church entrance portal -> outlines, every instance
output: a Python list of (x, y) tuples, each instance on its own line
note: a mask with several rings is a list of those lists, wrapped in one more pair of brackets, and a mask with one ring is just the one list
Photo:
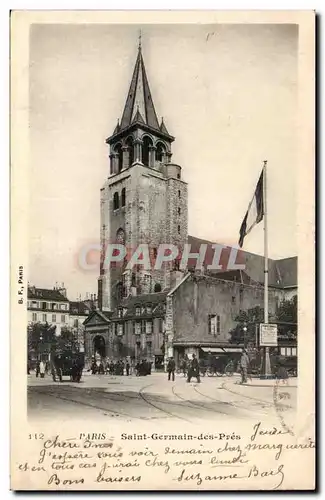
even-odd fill
[(106, 355), (106, 350), (105, 341), (103, 337), (99, 335), (96, 335), (93, 341), (94, 350), (94, 354), (98, 353), (101, 357), (105, 357)]

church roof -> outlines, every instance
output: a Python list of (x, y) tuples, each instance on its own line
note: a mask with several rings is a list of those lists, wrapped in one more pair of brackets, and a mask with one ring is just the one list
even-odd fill
[[(280, 288), (292, 287), (296, 287), (298, 283), (297, 270), (297, 256), (281, 259), (273, 259), (269, 258), (269, 286)], [(260, 283), (264, 283), (264, 257), (256, 254), (239, 249), (236, 260), (236, 264), (245, 264), (245, 274), (254, 281)], [(198, 252), (200, 244), (207, 244), (206, 260), (210, 263), (214, 252), (212, 245), (216, 243), (190, 236), (188, 236), (188, 243), (191, 244), (191, 252)], [(227, 270), (227, 266), (231, 249), (230, 246), (222, 251), (220, 261), (222, 269), (218, 270), (209, 271), (209, 274), (223, 274), (223, 279), (231, 279), (233, 271)], [(193, 269), (196, 264), (196, 260), (193, 260)], [(189, 269), (191, 262), (189, 258)]]
[(139, 45), (138, 53), (129, 90), (120, 124), (120, 132), (138, 121), (155, 130), (169, 135), (166, 128), (162, 130), (159, 124), (154, 106), (146, 72), (141, 49)]

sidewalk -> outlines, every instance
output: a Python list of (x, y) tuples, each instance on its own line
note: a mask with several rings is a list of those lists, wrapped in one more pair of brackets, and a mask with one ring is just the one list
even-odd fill
[(245, 386), (260, 387), (272, 387), (277, 386), (285, 388), (285, 387), (292, 388), (298, 388), (298, 377), (290, 377), (284, 381), (276, 378), (270, 379), (264, 379), (257, 378), (248, 378), (247, 383), (241, 384), (240, 379), (232, 381), (234, 385), (239, 385), (245, 387)]

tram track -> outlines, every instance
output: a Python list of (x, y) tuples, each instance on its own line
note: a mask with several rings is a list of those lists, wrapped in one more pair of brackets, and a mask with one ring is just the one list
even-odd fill
[(146, 398), (143, 392), (146, 389), (153, 386), (155, 384), (148, 384), (150, 385), (144, 387), (140, 389), (138, 393), (143, 400), (144, 401), (149, 405), (162, 412), (174, 418), (176, 418), (187, 422), (188, 423), (194, 423), (189, 420), (185, 418), (173, 413), (159, 407), (151, 401)]
[(34, 391), (38, 394), (41, 394), (60, 400), (72, 403), (102, 411), (106, 413), (110, 413), (114, 415), (127, 417), (131, 419), (150, 420), (145, 417), (140, 417), (123, 412), (114, 410), (101, 406), (95, 405), (89, 402), (86, 402), (70, 398), (71, 397), (65, 397), (61, 395), (51, 393), (51, 392), (36, 390), (38, 391)]
[[(185, 402), (193, 406), (186, 405), (182, 405), (191, 408), (197, 408), (202, 410), (229, 416), (229, 414), (223, 411), (210, 408), (204, 405), (197, 402), (189, 401), (181, 396), (175, 392), (174, 387), (172, 387), (172, 392), (174, 396)], [(197, 391), (196, 391), (196, 392), (200, 393)]]
[[(234, 391), (226, 387), (225, 388), (226, 382), (221, 383), (221, 389), (222, 389), (228, 392), (237, 396), (243, 397), (261, 404), (266, 408), (273, 408), (274, 406), (273, 402), (266, 401), (259, 398), (252, 397), (245, 394)], [(280, 405), (284, 408), (288, 409), (288, 410), (293, 408), (291, 406), (280, 403)]]

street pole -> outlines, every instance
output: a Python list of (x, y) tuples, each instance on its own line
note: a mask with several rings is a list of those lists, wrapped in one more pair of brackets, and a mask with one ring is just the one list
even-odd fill
[[(264, 226), (264, 323), (268, 324), (269, 315), (268, 312), (268, 247), (268, 223), (267, 200), (267, 161), (264, 161), (263, 174), (263, 190)], [(264, 360), (263, 373), (262, 378), (266, 379), (271, 377), (271, 371), (269, 351), (269, 347), (264, 347)]]

